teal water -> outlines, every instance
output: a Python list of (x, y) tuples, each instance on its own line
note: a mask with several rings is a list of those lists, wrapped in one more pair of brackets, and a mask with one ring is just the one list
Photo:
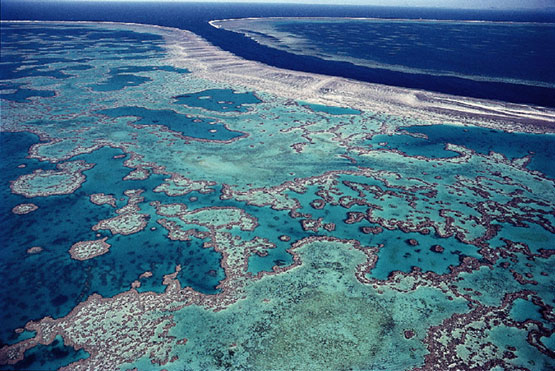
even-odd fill
[(6, 89), (7, 90), (15, 90), (15, 92), (7, 93), (0, 93), (0, 99), (3, 99), (20, 103), (27, 102), (31, 101), (27, 98), (34, 97), (51, 97), (55, 96), (55, 92), (51, 90), (44, 90), (28, 89), (23, 87), (22, 88), (23, 84), (16, 84), (10, 83), (0, 82), (0, 90)]
[[(2, 249), (2, 259), (0, 263), (7, 284), (0, 289), (2, 323), (12, 323), (13, 328), (22, 327), (27, 321), (49, 315), (57, 317), (67, 314), (76, 304), (95, 292), (107, 297), (113, 296), (130, 288), (130, 284), (146, 271), (152, 271), (153, 277), (144, 280), (141, 291), (163, 291), (162, 279), (165, 274), (174, 270), (176, 264), (181, 264), (183, 269), (180, 276), (183, 286), (190, 286), (202, 292), (213, 293), (220, 280), (224, 278), (223, 270), (219, 266), (221, 255), (209, 249), (204, 249), (202, 240), (179, 242), (167, 240), (166, 231), (158, 225), (152, 215), (144, 232), (127, 236), (111, 236), (109, 231), (100, 230), (101, 237), (109, 237), (107, 242), (112, 245), (109, 253), (84, 262), (72, 260), (67, 250), (77, 241), (97, 239), (96, 233), (90, 228), (100, 220), (114, 216), (114, 209), (106, 205), (93, 205), (87, 195), (100, 192), (114, 195), (118, 200), (118, 207), (124, 207), (127, 197), (122, 194), (127, 189), (147, 189), (144, 195), (147, 200), (166, 200), (165, 195), (152, 192), (153, 188), (163, 182), (163, 176), (153, 176), (145, 181), (122, 181), (123, 177), (131, 170), (123, 166), (124, 158), (114, 160), (113, 156), (123, 154), (119, 149), (103, 148), (90, 154), (74, 157), (97, 164), (93, 168), (84, 172), (87, 179), (75, 193), (61, 196), (37, 197), (31, 200), (40, 208), (27, 215), (13, 215), (10, 209), (20, 203), (30, 201), (21, 196), (11, 193), (9, 187), (4, 185), (1, 192), (3, 217), (0, 224), (4, 231), (3, 242), (7, 248)], [(1, 133), (5, 170), (4, 174), (13, 177), (39, 168), (48, 169), (54, 166), (25, 158), (27, 147), (20, 147), (26, 140), (28, 145), (37, 142), (36, 136), (26, 133)], [(26, 250), (32, 246), (42, 246), (44, 251), (35, 255), (27, 255)], [(4, 329), (1, 334), (3, 343), (15, 335)], [(16, 166), (22, 162), (28, 166), (22, 170)], [(148, 210), (149, 206), (141, 203), (141, 209)], [(26, 271), (25, 275), (20, 275), (20, 269)]]
[(199, 107), (208, 110), (222, 112), (245, 112), (249, 109), (245, 105), (260, 103), (262, 101), (251, 92), (237, 93), (230, 89), (210, 89), (199, 92), (174, 96), (175, 104), (182, 104), (191, 107)]
[(67, 71), (84, 71), (89, 70), (94, 68), (93, 66), (85, 64), (79, 64), (77, 65), (71, 65), (67, 67), (64, 67), (64, 70)]
[(96, 91), (103, 91), (101, 92), (121, 90), (126, 87), (133, 86), (137, 86), (152, 80), (147, 77), (130, 74), (114, 74), (106, 80), (95, 85), (92, 85), (91, 88)]
[(18, 334), (14, 333), (10, 338), (8, 341), (8, 344), (14, 344), (35, 337), (36, 333), (36, 331), (31, 331), (25, 330)]
[[(412, 156), (422, 156), (430, 158), (446, 158), (459, 156), (457, 152), (446, 150), (445, 145), (449, 143), (463, 146), (481, 154), (487, 154), (491, 151), (502, 154), (508, 158), (513, 159), (531, 155), (532, 159), (527, 168), (542, 172), (551, 178), (555, 178), (555, 134), (510, 133), (502, 131), (477, 127), (445, 125), (430, 125), (428, 126), (418, 126), (400, 127), (395, 135), (374, 135), (370, 142), (374, 148), (395, 149)], [(426, 138), (412, 136), (409, 134), (424, 134)], [(383, 146), (379, 143), (388, 143)]]
[(179, 74), (186, 74), (191, 72), (187, 69), (183, 68), (177, 68), (173, 66), (161, 65), (163, 66), (138, 66), (130, 65), (128, 66), (119, 66), (111, 69), (110, 74), (134, 73), (139, 72), (154, 72), (158, 71), (173, 72)]
[[(56, 88), (56, 97), (33, 97), (33, 104), (2, 99), (2, 120), (13, 133), (0, 132), (0, 226), (1, 230), (0, 269), (4, 283), (0, 290), (1, 344), (14, 344), (35, 335), (31, 332), (15, 333), (14, 329), (47, 316), (60, 319), (95, 292), (111, 302), (114, 295), (127, 292), (143, 272), (152, 271), (151, 278), (141, 278), (139, 292), (156, 292), (165, 304), (175, 298), (164, 292), (163, 277), (181, 266), (177, 281), (200, 293), (201, 303), (178, 308), (163, 305), (134, 318), (141, 327), (167, 316), (168, 338), (161, 342), (156, 329), (152, 340), (181, 359), (160, 367), (202, 369), (256, 365), (262, 369), (277, 365), (330, 365), (322, 360), (337, 361), (337, 369), (360, 368), (407, 369), (424, 365), (425, 355), (437, 348), (423, 343), (432, 326), (440, 326), (450, 341), (453, 331), (461, 331), (467, 339), (455, 350), (463, 355), (466, 346), (483, 346), (490, 339), (502, 349), (516, 344), (518, 356), (508, 365), (542, 369), (553, 363), (525, 340), (535, 324), (525, 330), (504, 324), (484, 328), (484, 337), (475, 336), (472, 329), (441, 325), (455, 313), (471, 315), (475, 304), (498, 307), (507, 294), (531, 289), (529, 299), (507, 304), (507, 319), (521, 322), (530, 319), (552, 327), (540, 314), (555, 300), (552, 281), (555, 256), (549, 256), (555, 220), (552, 181), (485, 154), (495, 150), (510, 159), (528, 156), (550, 165), (552, 137), (522, 136), (468, 127), (403, 125), (394, 135), (371, 138), (369, 145), (402, 152), (373, 151), (360, 155), (344, 144), (367, 137), (384, 125), (396, 126), (402, 118), (336, 107), (300, 104), (264, 93), (264, 103), (255, 93), (217, 87), (182, 70), (164, 66), (160, 37), (142, 39), (114, 31), (83, 33), (76, 27), (77, 40), (55, 31), (45, 33), (16, 30), (23, 42), (20, 60), (12, 38), (6, 64), (49, 64), (36, 72), (52, 72), (52, 76), (28, 76), (27, 82), (7, 80), (15, 89)], [(276, 247), (248, 257), (245, 273), (239, 269), (227, 278), (222, 267), (222, 254), (209, 247), (209, 238), (194, 237), (187, 241), (170, 241), (151, 202), (185, 204), (189, 211), (212, 208), (216, 232), (229, 234), (238, 243), (261, 237)], [(28, 149), (42, 140), (27, 130), (39, 132), (43, 141), (56, 139), (38, 152), (62, 163), (77, 151), (100, 144), (101, 148), (72, 158), (95, 165), (82, 173), (87, 179), (73, 194), (27, 198), (10, 192), (10, 182), (36, 170), (54, 170), (57, 164), (28, 158)], [(143, 231), (126, 236), (91, 229), (101, 220), (112, 218), (128, 201), (125, 190), (142, 189), (144, 200), (137, 204), (147, 223)], [(66, 348), (59, 337), (51, 347), (36, 346), (16, 368), (55, 368), (89, 356)], [(68, 252), (73, 243), (106, 237), (110, 252), (86, 261), (72, 260)], [(413, 277), (387, 281), (395, 271), (409, 273), (416, 268), (442, 276), (468, 256), (484, 266), (443, 278), (445, 285), (415, 272)], [(222, 223), (214, 207), (239, 208), (259, 222), (252, 232)], [(254, 280), (249, 275), (288, 266), (294, 261), (286, 249), (308, 237), (330, 237), (303, 245), (297, 251), (302, 264), (281, 274)], [(174, 197), (153, 189), (166, 182), (173, 173), (194, 181), (188, 194)], [(203, 306), (223, 290), (217, 286), (226, 278), (243, 288), (237, 292), (227, 287), (224, 298), (238, 301), (219, 312), (208, 310)], [(111, 326), (86, 332), (68, 322), (67, 334), (93, 339), (106, 333), (117, 341), (122, 329)], [(446, 143), (460, 144), (474, 151), (465, 162), (440, 160), (459, 154), (445, 149)], [(375, 253), (378, 260), (367, 276), (375, 281), (369, 286), (353, 273)], [(118, 208), (90, 203), (89, 195), (100, 192), (114, 196)], [(142, 164), (148, 175), (145, 180), (123, 180), (132, 171), (124, 163)], [(14, 215), (10, 209), (23, 202), (33, 202), (40, 208), (26, 215)], [(141, 343), (140, 366), (151, 364), (151, 348)], [(322, 221), (317, 231), (303, 231), (305, 219)], [(166, 217), (184, 227), (207, 232), (207, 227)], [(355, 248), (355, 242), (373, 251), (367, 257)], [(90, 88), (104, 84), (106, 94), (93, 93)], [(41, 246), (44, 251), (30, 256), (28, 247)], [(127, 85), (126, 75), (146, 78), (137, 80)], [(176, 346), (175, 339), (189, 338), (187, 344)], [(281, 205), (292, 200), (294, 213)], [(515, 271), (531, 282), (519, 283)], [(404, 357), (390, 358), (401, 348)], [(204, 190), (198, 181), (212, 181)], [(128, 295), (131, 302), (146, 296)], [(483, 237), (490, 226), (494, 236)], [(306, 144), (299, 152), (293, 144)], [(352, 156), (356, 163), (346, 160), (342, 155)], [(55, 77), (60, 71), (72, 77)], [(279, 240), (285, 234), (291, 241)]]
[(542, 337), (541, 340), (544, 345), (549, 349), (555, 349), (555, 333), (547, 337)]
[(61, 336), (57, 335), (54, 340), (50, 345), (38, 345), (24, 353), (26, 358), (12, 366), (3, 365), (2, 367), (6, 370), (55, 370), (68, 365), (79, 360), (88, 358), (89, 354), (85, 351), (81, 349), (77, 351), (72, 348), (65, 345)]
[(180, 133), (187, 137), (223, 141), (228, 141), (243, 136), (243, 134), (235, 131), (229, 130), (224, 124), (210, 122), (205, 119), (193, 118), (187, 116), (171, 110), (151, 110), (143, 107), (129, 106), (124, 106), (115, 108), (100, 110), (99, 113), (115, 118), (126, 116), (134, 116), (140, 118), (134, 123), (140, 125), (162, 125), (168, 127), (169, 129)]
[(505, 246), (507, 240), (517, 243), (525, 244), (533, 254), (538, 254), (543, 250), (555, 250), (555, 245), (553, 242), (551, 233), (537, 224), (533, 223), (525, 223), (521, 226), (517, 226), (507, 223), (501, 224), (503, 232), (502, 235), (496, 236), (490, 240), (490, 246), (498, 248)]
[(300, 102), (301, 105), (308, 108), (313, 111), (326, 113), (334, 115), (356, 115), (361, 114), (361, 111), (349, 108), (341, 107), (329, 106), (317, 104), (313, 104), (304, 102)]
[(523, 322), (529, 320), (543, 321), (540, 311), (541, 308), (534, 304), (530, 301), (522, 299), (517, 299), (514, 303), (512, 308), (510, 312), (510, 316), (516, 321)]
[[(321, 229), (317, 232), (304, 232), (309, 235), (328, 235), (343, 239), (355, 239), (365, 246), (372, 247), (383, 245), (378, 254), (378, 261), (368, 276), (376, 279), (385, 280), (395, 271), (409, 273), (414, 267), (418, 267), (424, 272), (433, 272), (440, 275), (450, 272), (449, 266), (458, 266), (461, 259), (467, 256), (481, 258), (476, 246), (463, 243), (454, 237), (443, 238), (437, 235), (432, 228), (423, 228), (429, 233), (405, 232), (399, 229), (389, 230), (384, 228), (382, 232), (376, 235), (362, 233), (362, 227), (375, 227), (379, 225), (364, 219), (360, 223), (349, 224), (345, 223), (349, 212), (360, 212), (365, 214), (369, 207), (355, 205), (348, 208), (338, 205), (327, 204), (324, 209), (317, 209), (310, 206), (313, 201), (319, 198), (314, 196), (321, 190), (318, 186), (309, 187), (305, 194), (288, 193), (292, 197), (298, 198), (304, 206), (299, 212), (312, 215), (312, 219), (322, 218), (324, 223), (335, 223), (335, 230), (331, 232)], [(398, 191), (398, 189), (385, 187), (383, 183), (371, 178), (352, 176), (341, 176), (337, 185), (338, 190), (342, 197), (352, 197), (372, 204), (376, 202), (375, 196), (369, 192), (362, 198), (354, 190), (346, 186), (345, 181), (356, 182), (366, 185), (379, 187), (385, 191)], [(437, 252), (431, 248), (437, 244), (443, 248), (443, 252)], [(408, 242), (412, 239), (416, 241), (417, 245), (413, 246)], [(403, 218), (399, 214), (398, 218)]]
[(152, 80), (150, 77), (135, 75), (132, 73), (141, 72), (152, 72), (159, 71), (174, 72), (179, 74), (184, 73), (189, 73), (188, 69), (182, 69), (169, 66), (120, 66), (109, 70), (109, 77), (105, 80), (90, 86), (93, 90), (106, 92), (107, 91), (117, 91), (129, 86), (137, 86)]

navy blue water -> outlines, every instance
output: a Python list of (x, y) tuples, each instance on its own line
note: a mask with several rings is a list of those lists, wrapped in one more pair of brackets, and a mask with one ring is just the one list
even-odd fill
[[(505, 101), (555, 106), (555, 89), (551, 87), (533, 86), (510, 82), (478, 81), (466, 78), (404, 72), (360, 66), (347, 62), (332, 61), (310, 56), (296, 55), (261, 45), (239, 34), (215, 28), (209, 25), (208, 21), (214, 19), (279, 16), (284, 17), (359, 17), (416, 19), (473, 20), (555, 23), (555, 11), (480, 11), (433, 9), (415, 9), (386, 7), (306, 5), (167, 3), (95, 2), (21, 2), (8, 0), (2, 2), (2, 19), (120, 21), (162, 25), (190, 30), (202, 36), (212, 43), (245, 58), (284, 68), (345, 77), (359, 80), (474, 97), (496, 99)], [(527, 58), (523, 63), (522, 56), (518, 56), (518, 46), (528, 42), (526, 35), (514, 31), (511, 35), (506, 35), (507, 47), (516, 46), (517, 50), (504, 49), (502, 55), (514, 54), (514, 58), (483, 54), (484, 47), (478, 48), (470, 55), (466, 56), (466, 61), (481, 59), (471, 67), (478, 68), (478, 74), (498, 73), (504, 70), (517, 71), (520, 79), (550, 81), (553, 77), (552, 60), (553, 44), (547, 43), (545, 47), (537, 46), (543, 53), (537, 58)], [(443, 70), (454, 67), (459, 72), (468, 67), (469, 63), (461, 63), (461, 55), (472, 52), (471, 47), (453, 54), (444, 54), (440, 60), (423, 54), (424, 49), (431, 50), (429, 45), (425, 48), (418, 48), (402, 54), (403, 61), (434, 69)], [(428, 45), (436, 43), (440, 47), (450, 40), (443, 30), (421, 28), (416, 32), (422, 37), (426, 36)], [(458, 44), (479, 45), (490, 37), (491, 33), (486, 31), (478, 33), (458, 33)], [(387, 53), (377, 56), (388, 64), (393, 64)], [(357, 33), (347, 32), (346, 36), (359, 37)], [(367, 31), (367, 39), (371, 39), (373, 35)], [(500, 34), (495, 40), (502, 39)]]
[(90, 356), (87, 352), (81, 349), (77, 351), (72, 347), (65, 345), (61, 336), (57, 335), (52, 343), (48, 345), (40, 345), (34, 347), (25, 352), (25, 359), (13, 365), (2, 365), (7, 370), (56, 370), (78, 360), (86, 358)]
[[(218, 292), (215, 288), (225, 275), (219, 266), (221, 255), (212, 250), (202, 248), (203, 241), (198, 239), (182, 242), (168, 240), (164, 229), (159, 227), (152, 217), (144, 233), (127, 236), (112, 236), (108, 241), (112, 246), (109, 253), (89, 261), (79, 262), (70, 258), (68, 250), (75, 241), (97, 239), (91, 227), (100, 220), (114, 216), (110, 206), (98, 206), (91, 203), (86, 195), (98, 192), (112, 193), (119, 199), (118, 206), (122, 207), (126, 202), (123, 192), (127, 189), (140, 188), (146, 190), (144, 196), (149, 200), (165, 201), (165, 194), (151, 192), (153, 188), (163, 182), (164, 176), (153, 175), (146, 181), (122, 181), (123, 177), (130, 171), (122, 165), (126, 158), (113, 159), (114, 155), (122, 155), (119, 149), (103, 148), (88, 155), (74, 157), (97, 165), (83, 173), (88, 177), (80, 189), (73, 194), (47, 197), (36, 197), (31, 200), (39, 207), (35, 212), (24, 215), (13, 215), (9, 209), (17, 204), (30, 201), (10, 192), (9, 180), (37, 169), (53, 169), (55, 165), (25, 158), (28, 148), (39, 140), (34, 134), (0, 132), (0, 170), (4, 176), (0, 185), (0, 227), (3, 232), (1, 241), (0, 264), (4, 285), (0, 287), (0, 321), (3, 325), (0, 334), (0, 343), (11, 343), (18, 339), (10, 329), (24, 326), (27, 321), (49, 315), (56, 317), (65, 315), (80, 302), (94, 292), (106, 297), (115, 295), (129, 288), (129, 283), (138, 278), (141, 273), (151, 270), (153, 277), (142, 281), (141, 291), (163, 291), (162, 276), (173, 270), (176, 264), (182, 264), (183, 274), (179, 278), (183, 286), (190, 286), (202, 292), (213, 293)], [(44, 251), (35, 255), (26, 254), (26, 249), (32, 246), (42, 246)], [(148, 212), (148, 206), (141, 203), (141, 208)], [(110, 237), (110, 233), (104, 230), (100, 234)], [(19, 168), (18, 164), (25, 164), (26, 168)]]
[(272, 24), (281, 32), (307, 40), (316, 51), (332, 58), (356, 59), (388, 68), (393, 68), (418, 71), (422, 73), (450, 75), (483, 80), (521, 80), (517, 83), (543, 86), (545, 82), (555, 87), (555, 24), (524, 23), (430, 21), (408, 21), (354, 20), (350, 19), (345, 21), (278, 21)]

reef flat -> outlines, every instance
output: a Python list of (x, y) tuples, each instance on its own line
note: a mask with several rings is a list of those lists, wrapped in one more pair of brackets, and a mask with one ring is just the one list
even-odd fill
[(217, 48), (188, 31), (135, 24), (99, 23), (2, 22), (0, 161), (0, 199), (3, 248), (0, 264), (6, 284), (0, 288), (0, 364), (3, 369), (142, 369), (195, 370), (218, 369), (376, 369), (399, 370), (512, 369), (542, 370), (554, 368), (555, 206), (555, 113), (552, 109), (467, 98), (368, 84), (339, 78), (282, 70), (239, 58)]

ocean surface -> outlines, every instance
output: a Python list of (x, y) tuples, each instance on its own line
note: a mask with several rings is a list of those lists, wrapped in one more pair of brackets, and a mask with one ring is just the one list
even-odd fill
[(476, 21), (413, 20), (409, 19), (396, 20), (337, 18), (260, 18), (223, 21), (215, 23), (225, 29), (241, 33), (262, 44), (296, 54), (309, 55), (328, 60), (351, 63), (360, 66), (377, 69), (435, 76), (449, 76), (478, 81), (501, 82), (551, 88), (555, 88), (555, 24)]
[[(60, 2), (54, 3), (3, 1), (2, 6), (2, 19), (119, 21), (153, 24), (191, 30), (214, 44), (239, 56), (283, 68), (345, 77), (359, 80), (466, 96), (549, 106), (555, 106), (555, 24), (555, 11), (482, 11), (353, 6), (307, 5), (168, 3), (89, 2), (83, 3)], [(259, 33), (255, 37), (212, 27), (208, 22), (212, 20), (247, 17), (341, 17), (378, 18), (378, 20), (349, 22), (347, 28), (342, 21), (292, 21), (268, 22), (267, 34)], [(461, 20), (482, 22), (452, 22)]]

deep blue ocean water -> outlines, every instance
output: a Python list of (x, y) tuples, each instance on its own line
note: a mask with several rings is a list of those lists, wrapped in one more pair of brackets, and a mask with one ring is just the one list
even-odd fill
[[(77, 2), (22, 2), (9, 0), (2, 2), (1, 19), (119, 21), (151, 24), (188, 29), (202, 36), (212, 43), (245, 58), (284, 68), (345, 77), (360, 80), (467, 96), (550, 106), (555, 106), (555, 89), (550, 87), (534, 86), (506, 82), (478, 81), (459, 77), (412, 73), (360, 66), (347, 62), (325, 60), (314, 56), (296, 55), (261, 45), (240, 34), (215, 28), (209, 25), (208, 21), (215, 19), (254, 17), (364, 17), (374, 18), (468, 20), (555, 23), (555, 10), (546, 10), (541, 12), (521, 11), (418, 9), (387, 7), (272, 4), (244, 4), (222, 3), (218, 4), (188, 3)], [(453, 58), (441, 59), (424, 58), (420, 55), (402, 57), (412, 59), (422, 67), (437, 68), (456, 65), (458, 69), (466, 68), (464, 63), (453, 64)], [(532, 73), (538, 79), (538, 66), (522, 64), (520, 58), (502, 64), (511, 68), (520, 67), (521, 78), (528, 79)], [(474, 66), (482, 66), (484, 74), (492, 70), (491, 66), (508, 58), (480, 55), (481, 61)], [(436, 42), (440, 47), (447, 41), (445, 33), (432, 30), (422, 30), (428, 37), (429, 44)], [(483, 42), (483, 38), (475, 34), (458, 35), (469, 38), (468, 44)], [(515, 40), (515, 46), (519, 42), (525, 42), (526, 35), (511, 35), (506, 38)], [(537, 59), (529, 57), (528, 61), (539, 61), (549, 69), (549, 59), (541, 56)], [(435, 41), (428, 36), (437, 36)], [(381, 58), (388, 58), (385, 53)], [(546, 50), (546, 55), (552, 53)]]
[[(263, 22), (272, 36), (274, 29), (284, 36), (276, 34), (277, 41), (268, 41), (269, 46), (279, 43), (308, 55), (307, 47), (314, 54), (329, 60), (341, 60), (368, 67), (434, 75), (455, 76), (468, 79), (507, 82), (528, 85), (555, 87), (555, 24), (537, 23), (436, 21), (414, 20), (401, 20), (317, 19), (311, 20), (282, 19)], [(245, 22), (247, 30), (250, 23)]]
[(510, 133), (486, 128), (443, 125), (432, 125), (428, 126), (420, 126), (400, 127), (399, 132), (415, 133), (424, 134), (427, 138), (417, 137), (409, 135), (374, 135), (370, 142), (374, 148), (395, 149), (412, 156), (422, 156), (430, 158), (442, 158), (457, 157), (459, 153), (444, 149), (447, 143), (461, 145), (481, 154), (487, 154), (491, 151), (502, 154), (509, 159), (521, 158), (528, 155), (532, 155), (532, 159), (527, 167), (532, 170), (540, 171), (549, 177), (555, 179), (555, 168), (553, 164), (555, 157), (555, 135), (551, 134)]

